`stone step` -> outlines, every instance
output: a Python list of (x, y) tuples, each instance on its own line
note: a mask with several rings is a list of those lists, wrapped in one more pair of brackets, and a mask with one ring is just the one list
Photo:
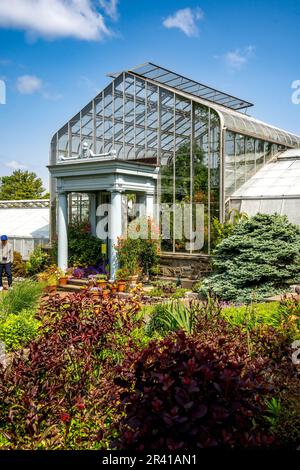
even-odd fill
[(78, 293), (82, 291), (82, 286), (78, 285), (68, 284), (65, 286), (60, 286), (58, 287), (58, 291), (63, 292), (76, 292)]
[(88, 281), (87, 279), (83, 279), (69, 278), (68, 281), (68, 285), (82, 286), (86, 286), (88, 285)]
[[(180, 278), (181, 284), (182, 287), (185, 288), (190, 289), (195, 284), (196, 280), (192, 280), (187, 278)], [(178, 278), (176, 277), (160, 277), (159, 276), (158, 281), (167, 282), (171, 282), (176, 284)]]

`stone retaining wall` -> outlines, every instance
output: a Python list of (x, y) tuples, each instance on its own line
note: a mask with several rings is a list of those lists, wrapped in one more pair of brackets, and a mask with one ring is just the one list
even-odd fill
[(210, 256), (206, 255), (170, 254), (167, 254), (163, 253), (165, 254), (161, 254), (160, 259), (161, 275), (164, 277), (176, 277), (185, 278), (193, 280), (197, 280), (202, 278), (211, 271), (210, 262)]

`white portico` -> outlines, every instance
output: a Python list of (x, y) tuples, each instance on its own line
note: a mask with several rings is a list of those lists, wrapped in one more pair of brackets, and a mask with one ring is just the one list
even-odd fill
[(145, 214), (151, 217), (155, 217), (154, 210), (154, 200), (156, 188), (157, 168), (153, 165), (130, 161), (118, 160), (114, 154), (106, 157), (93, 156), (93, 158), (73, 160), (65, 160), (48, 167), (51, 175), (56, 181), (57, 205), (57, 225), (56, 229), (58, 242), (58, 267), (64, 271), (68, 269), (68, 193), (87, 193), (89, 197), (89, 218), (92, 234), (99, 236), (97, 227), (104, 215), (103, 211), (104, 201), (107, 206), (108, 219), (107, 236), (109, 254), (110, 276), (114, 280), (117, 267), (116, 253), (114, 247), (119, 236), (123, 235), (127, 225), (127, 194), (136, 194), (137, 201), (144, 207)]

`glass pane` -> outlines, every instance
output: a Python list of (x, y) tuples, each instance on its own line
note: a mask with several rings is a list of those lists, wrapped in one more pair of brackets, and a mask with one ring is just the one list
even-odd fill
[(66, 158), (67, 157), (68, 157), (69, 144), (68, 133), (68, 127), (67, 125), (59, 131), (58, 136), (58, 159), (60, 159), (62, 157)]
[[(219, 117), (215, 111), (211, 110), (210, 113), (210, 136), (211, 140), (210, 145), (211, 160), (210, 165), (210, 188), (209, 192), (210, 198), (210, 223), (212, 227), (212, 225), (215, 218), (219, 220), (220, 216), (220, 137), (220, 122)], [(210, 243), (210, 241), (209, 252), (212, 245), (213, 247), (213, 239)], [(210, 227), (210, 237), (212, 233), (212, 228)]]
[(134, 122), (134, 77), (126, 74), (125, 79), (125, 101), (124, 116), (125, 120), (124, 129), (124, 144), (125, 142), (124, 155), (125, 159), (135, 159), (134, 150), (135, 133)]
[(191, 228), (191, 151), (191, 102), (176, 95), (175, 106), (175, 202), (176, 206), (175, 213), (175, 251), (180, 252), (190, 251), (189, 246)]
[(236, 137), (236, 189), (240, 188), (245, 182), (245, 137), (242, 135), (238, 134)]
[[(193, 134), (193, 165), (192, 172), (193, 176), (192, 189), (193, 215), (193, 230), (201, 233), (196, 235), (202, 240), (201, 245), (204, 246), (195, 251), (207, 253), (208, 252), (209, 238), (209, 215), (208, 211), (209, 197), (209, 185), (208, 187), (209, 175), (208, 170), (210, 157), (209, 153), (209, 109), (201, 105), (194, 103), (193, 118), (194, 131)], [(201, 227), (199, 227), (196, 218), (198, 211), (196, 214), (196, 207), (204, 206), (204, 220), (201, 221)]]
[(264, 163), (264, 142), (260, 140), (256, 140), (255, 144), (256, 162), (256, 172), (260, 170), (263, 167)]
[(96, 130), (95, 128), (96, 146), (95, 153), (99, 154), (104, 153), (104, 118), (103, 101), (102, 94), (100, 94), (95, 100), (95, 114), (96, 112), (95, 120)]
[(232, 195), (235, 190), (236, 171), (235, 164), (235, 133), (226, 130), (225, 141), (225, 199)]
[(93, 110), (92, 103), (89, 104), (89, 105), (85, 107), (82, 111), (81, 118), (81, 146), (84, 143), (88, 145), (88, 148), (92, 148), (93, 144), (93, 128), (94, 124), (93, 119)]
[(161, 170), (161, 180), (160, 178), (161, 190), (162, 218), (161, 217), (162, 227), (162, 238), (161, 247), (162, 251), (173, 251), (173, 234), (174, 228), (172, 212), (173, 207), (174, 175), (174, 94), (164, 90), (160, 90), (160, 146), (161, 150), (160, 154)]
[(256, 170), (255, 165), (255, 141), (253, 138), (249, 138), (247, 137), (245, 141), (245, 176), (246, 180), (248, 180), (254, 175)]

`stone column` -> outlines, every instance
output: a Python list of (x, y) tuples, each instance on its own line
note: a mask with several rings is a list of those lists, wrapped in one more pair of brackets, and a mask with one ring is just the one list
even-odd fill
[(94, 236), (96, 236), (96, 194), (94, 193), (90, 193), (89, 196), (89, 221), (91, 229), (91, 234)]
[(64, 272), (66, 272), (68, 267), (68, 221), (67, 198), (67, 193), (62, 192), (58, 194), (58, 218), (57, 225), (58, 247), (58, 267)]
[(122, 190), (111, 190), (111, 201), (109, 223), (110, 247), (110, 277), (113, 281), (116, 276), (116, 272), (118, 268), (117, 254), (114, 246), (117, 242), (118, 237), (122, 235)]
[(154, 211), (154, 195), (152, 194), (147, 193), (146, 196), (146, 215), (152, 219), (154, 219), (155, 216)]
[(138, 206), (138, 208), (139, 216), (142, 217), (146, 216), (147, 212), (146, 211), (146, 195), (145, 193), (139, 194), (139, 192), (136, 196), (136, 202)]

